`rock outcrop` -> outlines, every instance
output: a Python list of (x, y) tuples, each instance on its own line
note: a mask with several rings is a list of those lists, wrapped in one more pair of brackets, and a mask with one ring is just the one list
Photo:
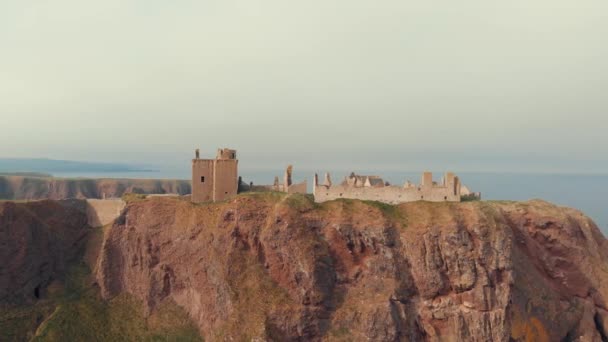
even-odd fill
[(175, 198), (153, 198), (128, 204), (114, 224), (106, 233), (98, 263), (97, 280), (105, 299), (127, 292), (143, 300), (149, 312), (165, 299), (170, 298), (187, 311), (207, 340), (257, 339), (261, 340), (488, 341), (606, 341), (608, 334), (608, 243), (592, 221), (576, 210), (558, 207), (542, 201), (516, 202), (412, 203), (392, 206), (371, 202), (344, 200), (316, 204), (304, 195), (244, 194), (228, 202), (198, 205)]
[(149, 194), (177, 194), (182, 195), (189, 194), (191, 190), (190, 181), (186, 180), (165, 180), (143, 179), (106, 179), (64, 178), (19, 176), (0, 176), (0, 199), (13, 200), (26, 200), (53, 199), (57, 200), (78, 198), (83, 199), (87, 198), (96, 199), (121, 197), (124, 193)]
[(84, 201), (70, 200), (66, 201), (39, 201), (27, 203), (0, 202), (0, 305), (17, 305), (22, 303), (33, 302), (45, 295), (46, 288), (52, 281), (61, 279), (64, 274), (69, 263), (78, 257), (85, 244), (88, 231), (87, 226), (86, 205)]

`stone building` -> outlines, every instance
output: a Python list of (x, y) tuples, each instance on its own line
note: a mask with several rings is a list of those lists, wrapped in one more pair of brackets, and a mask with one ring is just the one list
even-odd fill
[(433, 182), (433, 177), (431, 172), (423, 172), (422, 179), (420, 185), (415, 185), (408, 181), (402, 186), (393, 186), (383, 180), (377, 176), (364, 176), (351, 173), (341, 184), (337, 185), (332, 184), (329, 173), (325, 175), (325, 180), (323, 184), (319, 184), (318, 175), (314, 175), (313, 193), (316, 202), (323, 202), (336, 199), (343, 198), (366, 200), (372, 200), (392, 204), (422, 200), (436, 202), (457, 202), (461, 201), (461, 184), (459, 178), (450, 172), (446, 173), (440, 183)]
[(213, 202), (228, 199), (236, 195), (238, 191), (238, 161), (236, 158), (236, 150), (224, 148), (217, 151), (217, 155), (215, 159), (201, 159), (198, 148), (195, 153), (195, 159), (192, 160), (192, 190), (191, 201), (197, 203), (213, 201)]

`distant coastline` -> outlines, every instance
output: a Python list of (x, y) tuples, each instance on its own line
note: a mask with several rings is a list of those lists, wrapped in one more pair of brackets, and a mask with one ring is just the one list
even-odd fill
[(156, 172), (160, 171), (145, 166), (116, 163), (107, 163), (80, 161), (62, 160), (39, 158), (28, 159), (13, 158), (0, 158), (0, 174), (7, 175), (11, 175), (37, 177), (51, 177), (57, 174), (68, 173), (141, 173)]
[(0, 172), (0, 176), (17, 176), (28, 177), (49, 178), (54, 176), (52, 174), (36, 172)]

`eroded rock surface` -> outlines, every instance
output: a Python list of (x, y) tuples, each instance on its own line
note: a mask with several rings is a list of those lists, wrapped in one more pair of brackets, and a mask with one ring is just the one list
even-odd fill
[(87, 225), (86, 206), (85, 201), (39, 201), (26, 203), (0, 202), (0, 305), (11, 304), (17, 304), (34, 301), (44, 296), (46, 288), (52, 280), (61, 279), (69, 263), (79, 256), (80, 249), (85, 245), (88, 229)]
[(608, 321), (608, 243), (592, 221), (576, 210), (557, 207), (542, 201), (525, 202), (409, 203), (394, 207), (357, 201), (334, 201), (319, 205), (300, 195), (251, 194), (223, 203), (196, 205), (179, 199), (155, 198), (129, 204), (111, 229), (107, 231), (100, 256), (97, 277), (103, 295), (108, 298), (126, 291), (142, 299), (151, 311), (165, 298), (170, 298), (187, 310), (207, 340), (254, 339), (269, 340), (490, 341), (557, 341), (561, 340), (606, 341)]

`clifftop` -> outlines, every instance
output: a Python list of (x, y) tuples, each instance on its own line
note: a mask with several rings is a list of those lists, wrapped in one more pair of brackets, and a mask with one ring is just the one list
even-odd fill
[(0, 175), (0, 200), (27, 200), (50, 199), (59, 200), (73, 198), (94, 198), (99, 199), (104, 197), (120, 197), (126, 193), (151, 194), (158, 194), (173, 193), (182, 195), (190, 193), (190, 181), (186, 180), (127, 179), (102, 179), (38, 177), (23, 175)]
[[(121, 216), (100, 235), (89, 235), (87, 256), (102, 297), (112, 304), (127, 294), (143, 305), (134, 311), (154, 317), (170, 302), (185, 311), (206, 341), (236, 339), (358, 341), (368, 340), (389, 341), (510, 341), (606, 341), (608, 328), (608, 243), (592, 221), (576, 210), (558, 207), (543, 201), (519, 202), (408, 203), (397, 206), (353, 200), (338, 200), (316, 205), (308, 196), (271, 193), (249, 193), (225, 202), (198, 205), (176, 198), (135, 198), (128, 202)], [(44, 222), (59, 222), (65, 218), (37, 214), (55, 208), (51, 201), (21, 204), (21, 211), (13, 211), (15, 204), (0, 204), (0, 249), (6, 249), (14, 234), (14, 220), (31, 212)], [(37, 221), (22, 220), (21, 229), (53, 230)], [(30, 240), (20, 240), (24, 256), (32, 253)], [(0, 283), (12, 289), (5, 272), (0, 272)], [(28, 288), (22, 295), (35, 302), (35, 292)], [(16, 256), (4, 253), (10, 264)], [(42, 287), (39, 292), (42, 299), (48, 291)]]
[(605, 339), (608, 325), (608, 243), (591, 220), (576, 210), (558, 207), (542, 201), (527, 202), (409, 203), (396, 206), (350, 200), (333, 201), (319, 205), (302, 195), (250, 194), (223, 203), (199, 205), (176, 199), (153, 199), (131, 203), (106, 235), (97, 275), (103, 296), (110, 298), (122, 292), (132, 293), (153, 309), (163, 299), (170, 298), (188, 311), (207, 340), (260, 337), (275, 340), (307, 339), (312, 340), (443, 340), (494, 341), (521, 340), (552, 341), (583, 336), (591, 340)]

